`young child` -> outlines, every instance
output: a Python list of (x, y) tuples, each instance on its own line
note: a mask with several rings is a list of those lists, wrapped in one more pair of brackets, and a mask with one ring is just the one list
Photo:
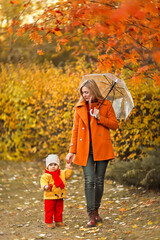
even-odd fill
[[(50, 154), (46, 159), (46, 167), (45, 172), (41, 177), (41, 181), (40, 179), (41, 186), (44, 191), (44, 198), (45, 218), (45, 222), (47, 227), (50, 228), (54, 228), (57, 226), (66, 226), (64, 225), (62, 215), (63, 211), (63, 200), (66, 196), (65, 180), (71, 177), (72, 173), (72, 169), (71, 164), (66, 164), (66, 169), (64, 170), (60, 170), (60, 163), (59, 158), (58, 156), (54, 154)], [(55, 226), (53, 223), (53, 216), (54, 218)]]

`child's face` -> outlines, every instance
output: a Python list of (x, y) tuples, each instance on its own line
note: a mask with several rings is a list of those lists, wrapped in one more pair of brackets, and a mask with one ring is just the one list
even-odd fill
[(59, 168), (59, 166), (55, 163), (51, 163), (50, 165), (49, 163), (48, 169), (51, 173), (53, 170), (53, 172), (58, 170)]

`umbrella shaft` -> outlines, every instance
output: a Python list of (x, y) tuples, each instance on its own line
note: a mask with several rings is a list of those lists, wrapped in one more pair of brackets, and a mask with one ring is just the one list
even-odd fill
[(99, 110), (105, 100), (108, 96), (116, 84), (117, 81), (116, 80), (110, 89), (106, 96), (103, 100), (99, 107), (98, 108)]

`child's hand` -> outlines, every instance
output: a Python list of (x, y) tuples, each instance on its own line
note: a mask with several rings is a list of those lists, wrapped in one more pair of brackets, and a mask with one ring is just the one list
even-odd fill
[(71, 169), (72, 169), (71, 163), (66, 163), (66, 168)]
[(48, 190), (49, 188), (49, 186), (47, 185), (43, 185), (43, 190)]
[(48, 190), (52, 191), (52, 189), (53, 185), (51, 184), (47, 185), (44, 185), (43, 188), (44, 191)]

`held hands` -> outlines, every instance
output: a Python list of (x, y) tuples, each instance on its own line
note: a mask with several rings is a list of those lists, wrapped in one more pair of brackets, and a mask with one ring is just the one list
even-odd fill
[(72, 169), (71, 163), (66, 163), (66, 168), (68, 169)]
[(71, 164), (72, 161), (74, 157), (74, 153), (68, 153), (66, 157), (66, 162), (67, 164)]

